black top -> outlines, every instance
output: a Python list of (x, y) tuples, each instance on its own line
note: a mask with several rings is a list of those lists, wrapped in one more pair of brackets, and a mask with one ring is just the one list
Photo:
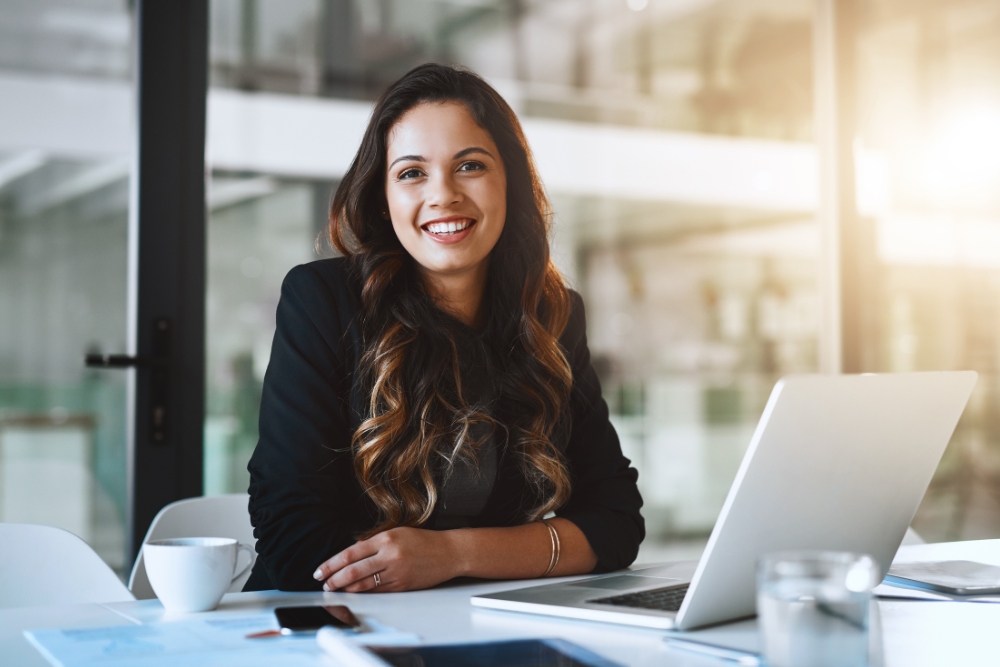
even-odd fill
[[(470, 527), (482, 512), (492, 492), (496, 480), (498, 456), (497, 442), (488, 423), (479, 422), (470, 424), (468, 450), (455, 455), (453, 451), (440, 451), (433, 471), (439, 494), (434, 513), (434, 521), (427, 524), (427, 528), (442, 530)], [(463, 397), (477, 413), (496, 418), (500, 390), (485, 338), (469, 327), (448, 317), (452, 324), (451, 329), (456, 345)], [(455, 447), (453, 442), (441, 443), (442, 449)]]
[[(355, 380), (362, 340), (357, 318), (360, 308), (358, 286), (347, 274), (347, 259), (319, 260), (290, 270), (283, 283), (270, 362), (265, 376), (260, 413), (260, 439), (248, 466), (251, 478), (249, 508), (259, 556), (244, 590), (319, 590), (322, 584), (311, 577), (319, 564), (356, 542), (356, 536), (375, 525), (377, 513), (354, 476), (350, 439), (363, 418), (367, 402)], [(572, 482), (571, 498), (556, 514), (577, 524), (599, 559), (595, 573), (627, 567), (634, 559), (645, 533), (636, 471), (622, 454), (586, 345), (584, 307), (579, 294), (572, 292), (572, 314), (560, 342), (572, 367), (573, 387), (570, 399), (571, 431), (564, 451)], [(473, 527), (522, 525), (536, 502), (514, 459), (500, 442), (494, 484), (483, 510), (468, 522)], [(440, 523), (435, 515), (427, 525), (437, 528)]]

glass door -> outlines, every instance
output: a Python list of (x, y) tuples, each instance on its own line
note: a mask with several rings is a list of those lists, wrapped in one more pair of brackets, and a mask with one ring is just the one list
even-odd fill
[(0, 520), (57, 525), (80, 535), (124, 576), (156, 514), (168, 503), (202, 493), (205, 260), (204, 137), (208, 0), (172, 3), (137, 0), (0, 0), (0, 485)]
[(127, 348), (129, 177), (132, 146), (132, 23), (127, 1), (0, 0), (0, 171), (0, 521), (45, 524), (63, 528), (83, 538), (121, 575), (130, 564), (126, 556), (127, 478), (127, 375), (85, 368), (84, 355), (120, 352)]

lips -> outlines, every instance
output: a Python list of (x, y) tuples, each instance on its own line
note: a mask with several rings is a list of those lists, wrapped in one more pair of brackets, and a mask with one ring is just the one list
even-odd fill
[(476, 223), (475, 219), (462, 216), (451, 216), (444, 218), (440, 218), (421, 224), (421, 230), (437, 242), (448, 244), (456, 243), (467, 236)]

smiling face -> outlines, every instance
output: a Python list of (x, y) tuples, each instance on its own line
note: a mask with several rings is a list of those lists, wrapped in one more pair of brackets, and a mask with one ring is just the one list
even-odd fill
[(385, 190), (391, 224), (404, 249), (415, 259), (425, 276), (436, 282), (451, 282), (455, 279), (484, 280), (489, 256), (503, 229), (506, 216), (506, 173), (497, 148), (489, 133), (477, 124), (465, 105), (459, 103), (421, 103), (402, 116), (389, 133), (387, 145), (387, 167)]

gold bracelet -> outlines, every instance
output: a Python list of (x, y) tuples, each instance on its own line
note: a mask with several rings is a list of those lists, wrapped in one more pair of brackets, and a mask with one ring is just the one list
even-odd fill
[(555, 537), (553, 529), (543, 518), (541, 522), (548, 529), (551, 544), (550, 559), (547, 568), (541, 576), (544, 577), (550, 573), (554, 566), (555, 546)]
[(551, 551), (550, 560), (547, 570), (541, 575), (544, 577), (550, 574), (556, 567), (559, 561), (561, 549), (561, 544), (560, 539), (556, 530), (553, 526), (549, 524), (547, 520), (543, 519), (540, 521), (545, 525), (549, 532), (551, 544)]

